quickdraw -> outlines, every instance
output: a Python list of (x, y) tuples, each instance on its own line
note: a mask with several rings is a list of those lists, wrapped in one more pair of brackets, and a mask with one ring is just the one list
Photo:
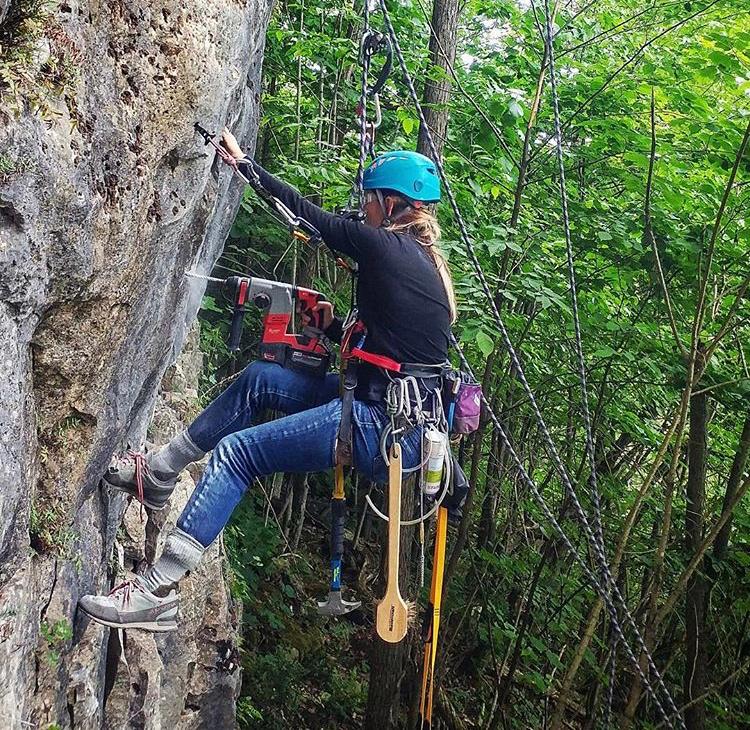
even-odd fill
[[(382, 115), (379, 96), (390, 74), (392, 67), (392, 53), (389, 41), (385, 35), (379, 32), (368, 29), (363, 33), (360, 46), (359, 61), (363, 69), (363, 76), (362, 95), (356, 109), (356, 116), (365, 127), (365, 135), (360, 144), (364, 144), (366, 151), (371, 157), (375, 157), (374, 150), (375, 132), (382, 122)], [(386, 60), (373, 86), (368, 86), (368, 77), (372, 59), (377, 53), (385, 52)], [(374, 121), (367, 122), (366, 98), (372, 98), (375, 114)]]
[(310, 222), (301, 217), (297, 216), (280, 200), (263, 187), (257, 174), (250, 164), (246, 168), (250, 173), (250, 177), (246, 176), (239, 168), (238, 161), (223, 147), (215, 141), (215, 136), (196, 122), (193, 127), (203, 137), (206, 145), (212, 145), (220, 159), (231, 168), (233, 173), (246, 184), (251, 186), (258, 195), (276, 214), (288, 228), (293, 238), (299, 240), (312, 246), (316, 246), (322, 242), (321, 234)]

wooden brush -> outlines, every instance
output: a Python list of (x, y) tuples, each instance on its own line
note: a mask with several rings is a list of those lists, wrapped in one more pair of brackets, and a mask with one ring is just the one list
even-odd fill
[(376, 610), (376, 627), (378, 635), (386, 642), (397, 643), (403, 640), (407, 632), (409, 617), (409, 608), (399, 592), (399, 565), (401, 514), (402, 455), (400, 445), (394, 442), (389, 457), (389, 505), (387, 573), (387, 587), (384, 597), (378, 604)]

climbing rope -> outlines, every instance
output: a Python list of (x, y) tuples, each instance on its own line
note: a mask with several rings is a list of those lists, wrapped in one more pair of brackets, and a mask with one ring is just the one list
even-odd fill
[(544, 0), (545, 14), (546, 43), (548, 58), (558, 167), (561, 208), (566, 246), (566, 256), (574, 326), (575, 344), (579, 379), (581, 387), (581, 405), (585, 434), (585, 450), (589, 468), (589, 482), (592, 504), (594, 508), (594, 533), (602, 550), (604, 550), (604, 542), (601, 518), (601, 502), (598, 488), (592, 425), (589, 406), (586, 370), (583, 353), (575, 268), (573, 254), (562, 140), (557, 79), (553, 46), (552, 20), (548, 0)]
[(348, 207), (353, 210), (360, 208), (363, 198), (363, 183), (364, 169), (367, 152), (367, 115), (368, 79), (371, 57), (371, 53), (366, 52), (366, 40), (370, 32), (369, 27), (369, 0), (363, 0), (363, 31), (360, 46), (360, 62), (362, 67), (360, 96), (358, 109), (359, 125), (359, 157), (354, 189)]
[[(592, 531), (584, 511), (543, 418), (519, 360), (473, 247), (472, 243), (436, 149), (412, 80), (407, 68), (385, 1), (379, 0), (391, 43), (432, 153), (437, 170), (443, 183), (462, 238), (492, 312), (505, 346), (528, 398), (553, 462), (572, 502), (584, 533), (593, 551), (600, 568), (606, 578), (604, 582), (595, 575), (574, 548), (569, 538), (556, 520), (538, 489), (527, 473), (494, 412), (483, 395), (482, 399), (510, 454), (524, 480), (550, 522), (576, 560), (594, 588), (600, 595), (610, 614), (612, 624), (629, 657), (649, 694), (653, 697), (665, 722), (672, 728), (671, 719), (660, 702), (658, 694), (652, 686), (627, 642), (617, 616), (617, 611), (608, 592), (611, 588), (627, 619), (628, 624), (636, 637), (641, 651), (646, 658), (662, 692), (683, 727), (682, 721), (623, 598), (612, 581), (604, 549)], [(471, 367), (453, 338), (463, 365), (471, 373)]]
[[(560, 196), (566, 245), (566, 255), (574, 325), (575, 344), (581, 391), (581, 402), (585, 433), (585, 449), (589, 464), (589, 485), (594, 514), (594, 536), (598, 540), (601, 553), (605, 554), (603, 530), (601, 518), (601, 501), (598, 487), (592, 424), (589, 407), (586, 370), (583, 352), (577, 292), (577, 286), (573, 254), (563, 151), (558, 89), (553, 40), (552, 15), (548, 0), (544, 0), (546, 38), (545, 39), (548, 57), (553, 114), (559, 175)], [(669, 692), (666, 687), (640, 634), (636, 631), (639, 647), (647, 658), (672, 713), (676, 715), (680, 726), (684, 724)], [(604, 580), (610, 583), (611, 590), (621, 604), (629, 623), (635, 624), (606, 561), (601, 567)], [(612, 653), (606, 714), (608, 719), (611, 709), (618, 637), (612, 636)]]
[[(359, 153), (357, 170), (346, 210), (351, 215), (360, 210), (363, 199), (363, 179), (366, 159), (368, 155), (374, 158), (375, 132), (382, 122), (379, 94), (386, 82), (392, 68), (392, 53), (387, 38), (381, 33), (370, 29), (370, 15), (368, 0), (364, 0), (363, 7), (362, 33), (359, 50), (359, 61), (361, 68), (361, 76), (360, 95), (357, 107), (357, 116), (359, 123)], [(370, 87), (369, 79), (372, 57), (380, 51), (385, 51), (386, 59), (374, 84)], [(375, 112), (374, 121), (367, 121), (368, 98), (372, 99)]]
[[(603, 528), (601, 516), (601, 500), (598, 484), (593, 431), (589, 405), (586, 368), (584, 360), (577, 291), (577, 280), (574, 261), (563, 150), (562, 130), (560, 118), (559, 98), (554, 49), (552, 19), (548, 0), (544, 0), (545, 20), (545, 42), (549, 68), (555, 139), (555, 146), (558, 166), (561, 209), (566, 247), (566, 258), (574, 327), (575, 348), (581, 394), (581, 406), (585, 437), (585, 452), (588, 463), (590, 497), (593, 508), (593, 532), (603, 554), (605, 550)], [(614, 686), (618, 640), (613, 631), (610, 641), (611, 655), (609, 659), (608, 675), (609, 681), (607, 690), (603, 721), (605, 728), (609, 726), (614, 694)], [(608, 570), (601, 570), (601, 576), (607, 584), (610, 578)]]

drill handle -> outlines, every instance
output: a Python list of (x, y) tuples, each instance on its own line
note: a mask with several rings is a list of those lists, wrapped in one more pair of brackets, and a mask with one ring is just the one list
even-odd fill
[(304, 326), (323, 331), (324, 329), (324, 311), (321, 309), (316, 309), (317, 305), (324, 303), (329, 303), (321, 293), (309, 289), (298, 288), (295, 293), (297, 301), (297, 311), (307, 319)]
[(322, 331), (324, 328), (324, 310), (310, 310), (308, 314), (309, 314), (310, 318), (310, 325), (314, 328)]
[(240, 344), (242, 332), (245, 309), (245, 305), (236, 305), (233, 310), (231, 325), (229, 347), (230, 352), (235, 353), (241, 349)]
[(231, 323), (229, 347), (231, 353), (237, 353), (240, 349), (240, 345), (248, 291), (250, 284), (250, 279), (245, 277), (231, 276), (226, 281), (226, 286), (232, 294), (233, 304), (233, 314)]

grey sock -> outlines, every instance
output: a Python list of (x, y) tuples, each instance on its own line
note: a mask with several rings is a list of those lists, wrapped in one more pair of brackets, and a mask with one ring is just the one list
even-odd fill
[(160, 590), (169, 588), (197, 566), (206, 548), (196, 539), (179, 528), (174, 528), (167, 538), (161, 557), (141, 576), (141, 580), (148, 590), (157, 595)]
[(174, 478), (189, 464), (202, 458), (205, 454), (192, 440), (186, 430), (176, 436), (172, 440), (149, 459), (149, 466), (158, 478), (166, 480)]

